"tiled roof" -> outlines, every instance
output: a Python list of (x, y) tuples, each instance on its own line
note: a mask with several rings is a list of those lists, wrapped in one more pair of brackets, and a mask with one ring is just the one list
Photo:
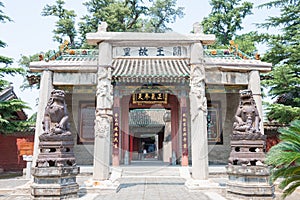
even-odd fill
[[(10, 86), (0, 91), (0, 101), (9, 101), (14, 99), (18, 99), (18, 98), (15, 93), (12, 86)], [(27, 118), (27, 116), (23, 109), (21, 110), (16, 112), (16, 115), (17, 113), (19, 119), (22, 120), (26, 120)]]
[(169, 81), (172, 82), (182, 79), (189, 78), (189, 59), (159, 58), (131, 58), (129, 59), (127, 58), (113, 59), (113, 63), (112, 65), (114, 69), (112, 76), (116, 80), (122, 79), (120, 80), (125, 81), (128, 79), (134, 79), (138, 78), (151, 79), (168, 78)]

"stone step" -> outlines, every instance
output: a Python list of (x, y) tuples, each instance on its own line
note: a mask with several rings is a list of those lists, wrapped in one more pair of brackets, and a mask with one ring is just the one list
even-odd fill
[(161, 166), (163, 167), (123, 167), (122, 170), (122, 177), (132, 177), (136, 176), (137, 177), (141, 176), (146, 177), (180, 177), (180, 172), (178, 167), (167, 167)]

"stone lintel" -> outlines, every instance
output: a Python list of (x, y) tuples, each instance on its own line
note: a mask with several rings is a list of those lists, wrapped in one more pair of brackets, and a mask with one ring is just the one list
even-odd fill
[(153, 33), (131, 32), (97, 32), (95, 33), (87, 33), (87, 36), (86, 36), (88, 44), (92, 45), (96, 45), (102, 42), (106, 41), (111, 43), (115, 45), (122, 45), (124, 46), (129, 45), (140, 46), (140, 45), (144, 46), (151, 45), (157, 46), (169, 44), (190, 44), (198, 42), (201, 42), (206, 45), (214, 43), (215, 39), (215, 35), (209, 34), (181, 34), (173, 32), (171, 33)]
[(266, 73), (271, 71), (272, 69), (271, 65), (268, 63), (257, 61), (255, 63), (247, 62), (238, 62), (240, 63), (233, 62), (229, 62), (225, 60), (225, 59), (223, 60), (227, 62), (226, 63), (218, 62), (205, 62), (205, 66), (206, 70), (214, 71), (219, 70), (217, 71), (230, 72), (239, 72), (243, 73), (247, 72), (248, 73), (251, 71), (258, 71), (262, 73)]
[(232, 72), (216, 71), (212, 71), (208, 70), (210, 71), (206, 71), (206, 81), (205, 79), (206, 84), (216, 84), (233, 85), (248, 85), (248, 73), (236, 72)]
[(70, 73), (68, 72), (64, 73), (54, 72), (53, 77), (53, 85), (96, 85), (97, 83), (97, 74), (95, 73)]
[[(87, 65), (80, 63), (60, 63), (54, 62), (47, 64), (43, 64), (43, 62), (39, 63), (36, 62), (32, 63), (31, 63), (29, 68), (31, 72), (40, 72), (49, 70), (49, 71), (66, 73), (67, 72), (74, 72), (89, 73), (93, 73), (97, 72), (97, 63), (93, 64), (85, 64)], [(37, 63), (36, 65), (34, 64)]]

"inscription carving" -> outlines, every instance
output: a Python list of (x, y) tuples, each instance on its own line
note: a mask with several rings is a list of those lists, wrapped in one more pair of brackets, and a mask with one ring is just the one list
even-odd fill
[(95, 114), (95, 104), (93, 103), (81, 103), (80, 106), (80, 111), (79, 124), (80, 124), (79, 131), (80, 129), (79, 136), (79, 142), (93, 142), (94, 140), (94, 130), (95, 124), (94, 122), (96, 117)]

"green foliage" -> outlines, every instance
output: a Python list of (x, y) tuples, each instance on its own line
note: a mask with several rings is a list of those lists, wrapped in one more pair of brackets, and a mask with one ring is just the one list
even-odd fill
[[(18, 61), (18, 64), (26, 69), (25, 76), (28, 77), (33, 75), (35, 76), (39, 76), (42, 74), (40, 73), (34, 72), (30, 72), (29, 69), (30, 62), (39, 61), (39, 58), (40, 54), (35, 54), (33, 55), (28, 56), (22, 55), (21, 57)], [(25, 78), (21, 87), (23, 90), (29, 88), (37, 87), (38, 89), (40, 86), (40, 84), (39, 83), (34, 85), (30, 85), (27, 79)], [(48, 55), (50, 53), (48, 52), (44, 55)]]
[(268, 113), (268, 116), (269, 120), (273, 120), (275, 119), (280, 123), (284, 124), (288, 124), (290, 122), (295, 119), (300, 119), (300, 109), (299, 107), (287, 106), (282, 104), (276, 103), (274, 104), (269, 104), (267, 109)]
[(210, 5), (212, 6), (212, 10), (208, 17), (205, 17), (202, 22), (204, 33), (211, 34), (215, 34), (217, 39), (217, 43), (224, 45), (228, 45), (230, 40), (232, 40), (236, 36), (236, 32), (243, 29), (242, 24), (242, 20), (248, 15), (252, 14), (253, 3), (251, 3), (246, 1), (241, 4), (241, 0), (230, 0), (226, 1), (222, 0), (211, 0)]
[(74, 10), (68, 10), (64, 8), (65, 1), (63, 0), (56, 0), (56, 5), (46, 5), (43, 10), (42, 12), (42, 16), (54, 16), (59, 18), (59, 19), (56, 23), (56, 29), (53, 30), (54, 34), (54, 40), (60, 43), (60, 44), (64, 42), (63, 36), (67, 36), (72, 47), (76, 46), (75, 45), (75, 39), (77, 32), (76, 34), (75, 23), (75, 19), (76, 15)]
[[(14, 99), (12, 100), (4, 101), (0, 101), (0, 133), (11, 133), (19, 131), (21, 131), (28, 128), (32, 123), (33, 122), (21, 121), (17, 121), (17, 119), (16, 112), (20, 111), (25, 108), (30, 108), (24, 102), (18, 99)], [(0, 92), (4, 89), (6, 88), (10, 85), (8, 81), (4, 79), (4, 75), (9, 75), (13, 76), (17, 74), (23, 74), (25, 69), (21, 68), (13, 68), (8, 65), (13, 63), (13, 59), (5, 57), (0, 55)], [(0, 12), (0, 22), (11, 21), (12, 21), (8, 16), (4, 15), (4, 14), (1, 9)], [(0, 47), (2, 48), (6, 48), (6, 44), (2, 41), (0, 39)], [(0, 3), (0, 7), (3, 7), (3, 3), (1, 1)]]
[(296, 120), (291, 122), (290, 126), (286, 128), (278, 130), (281, 134), (280, 136), (281, 142), (271, 148), (267, 155), (266, 159), (266, 163), (273, 166), (274, 168), (272, 171), (272, 181), (276, 181), (279, 178), (283, 178), (283, 181), (280, 183), (279, 188), (284, 190), (283, 193), (283, 198), (285, 198), (289, 195), (293, 193), (298, 186), (300, 186), (300, 120)]
[(8, 21), (9, 22), (13, 21), (12, 20), (11, 18), (4, 14), (4, 13), (1, 9), (1, 7), (4, 7), (4, 5), (1, 1), (0, 4), (0, 22), (4, 23)]
[(259, 35), (260, 40), (268, 45), (269, 49), (263, 57), (262, 60), (273, 64), (274, 66), (273, 71), (266, 75), (266, 79), (262, 83), (265, 87), (270, 88), (270, 94), (273, 98), (277, 98), (277, 102), (269, 107), (268, 117), (277, 121), (287, 123), (294, 119), (299, 119), (300, 99), (300, 23), (300, 1), (286, 0), (276, 0), (259, 6), (262, 8), (266, 7), (271, 8), (276, 7), (280, 9), (280, 16), (270, 17), (263, 23), (258, 26), (267, 29), (274, 27), (275, 28), (280, 28), (281, 32), (273, 35), (268, 33)]
[(253, 56), (256, 51), (257, 53), (257, 49), (255, 45), (256, 41), (255, 39), (257, 35), (257, 32), (251, 32), (244, 34), (240, 35), (236, 35), (234, 41), (238, 46), (239, 50), (240, 50), (244, 53), (250, 56), (252, 55)]
[(149, 8), (148, 16), (150, 17), (148, 24), (146, 22), (144, 26), (147, 27), (145, 31), (150, 32), (164, 32), (171, 29), (167, 27), (168, 22), (169, 23), (173, 23), (175, 22), (177, 17), (181, 18), (182, 17), (184, 16), (183, 9), (182, 7), (176, 8), (176, 1), (178, 0), (158, 0), (153, 3), (153, 6)]
[(92, 0), (87, 2), (83, 3), (87, 8), (88, 14), (82, 17), (79, 23), (79, 29), (81, 44), (84, 45), (86, 33), (91, 32), (96, 32), (99, 24), (103, 21), (108, 22), (108, 31), (121, 32), (135, 31), (156, 32), (164, 32), (171, 29), (166, 26), (170, 23), (174, 23), (177, 17), (181, 18), (183, 15), (183, 8), (181, 7), (177, 8), (176, 5), (177, 0), (150, 0), (146, 1), (138, 0)]
[(24, 102), (19, 99), (12, 99), (14, 100), (4, 101), (0, 101), (0, 114), (0, 133), (12, 133), (27, 130), (31, 125), (32, 127), (33, 123), (29, 121), (18, 121), (17, 117), (16, 112), (26, 108), (29, 109), (29, 108)]

